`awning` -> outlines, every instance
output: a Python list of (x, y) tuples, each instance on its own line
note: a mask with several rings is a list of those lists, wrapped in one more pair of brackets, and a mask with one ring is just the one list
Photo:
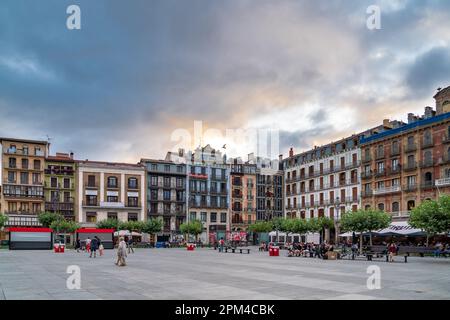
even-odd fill
[(408, 224), (408, 222), (404, 221), (400, 221), (398, 222), (392, 222), (389, 227), (384, 229), (378, 230), (374, 232), (376, 235), (383, 236), (425, 236), (426, 234), (425, 232), (420, 229), (413, 228), (413, 227)]

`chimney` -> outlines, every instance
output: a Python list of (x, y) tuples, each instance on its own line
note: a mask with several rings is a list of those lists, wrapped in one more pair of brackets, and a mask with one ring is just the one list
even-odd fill
[(389, 120), (390, 119), (384, 119), (383, 122), (383, 127), (391, 128), (391, 124)]
[(70, 158), (73, 159), (74, 157), (74, 153), (72, 152), (70, 152)]
[(426, 106), (425, 108), (424, 117), (426, 119), (433, 117), (433, 110), (430, 106)]
[(289, 157), (293, 157), (294, 155), (294, 151), (292, 147), (291, 147), (289, 151)]
[(414, 123), (415, 122), (416, 118), (413, 113), (408, 113), (408, 124)]

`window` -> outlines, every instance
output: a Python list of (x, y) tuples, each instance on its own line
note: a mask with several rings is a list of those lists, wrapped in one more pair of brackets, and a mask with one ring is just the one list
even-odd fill
[(157, 186), (158, 184), (158, 177), (156, 176), (151, 176), (150, 180), (151, 182), (151, 186)]
[(377, 170), (379, 173), (383, 173), (384, 171), (384, 162), (378, 162), (377, 165)]
[(182, 173), (183, 171), (183, 167), (181, 166), (177, 166), (177, 173)]
[(97, 196), (89, 195), (87, 195), (86, 198), (86, 205), (91, 206), (97, 206)]
[(16, 158), (9, 158), (9, 168), (16, 168)]
[(117, 220), (118, 216), (116, 212), (108, 212), (107, 215), (108, 219), (110, 219)]
[(131, 189), (138, 189), (138, 182), (137, 178), (129, 178), (128, 181), (128, 188)]
[(118, 181), (117, 177), (111, 176), (107, 178), (107, 187), (110, 188), (117, 188), (118, 186)]
[(171, 178), (169, 177), (164, 177), (163, 184), (164, 182), (164, 187), (171, 187)]
[(40, 170), (41, 168), (41, 161), (39, 160), (34, 160), (34, 170)]
[(398, 212), (399, 210), (399, 203), (397, 202), (393, 202), (392, 205), (392, 212)]
[(415, 206), (415, 201), (413, 200), (409, 200), (407, 203), (408, 212), (409, 211), (411, 211)]
[(415, 186), (416, 184), (416, 176), (408, 176), (407, 179), (407, 185), (408, 187)]
[(217, 221), (217, 213), (215, 212), (211, 212), (210, 217), (210, 222), (212, 223), (216, 223)]
[(128, 221), (138, 221), (138, 217), (136, 213), (128, 213)]
[(151, 189), (150, 192), (150, 200), (158, 200), (158, 190), (156, 189)]
[(197, 218), (196, 212), (190, 212), (190, 221), (194, 221), (198, 219)]
[(222, 212), (220, 216), (220, 222), (222, 223), (226, 223), (227, 221), (227, 213), (223, 212)]
[(151, 171), (157, 171), (157, 164), (151, 164)]
[(71, 202), (71, 193), (69, 192), (64, 192), (64, 202)]
[(176, 181), (176, 187), (178, 188), (182, 188), (184, 185), (184, 179), (182, 178), (177, 178)]
[(86, 215), (86, 219), (88, 223), (96, 223), (97, 221), (97, 214), (94, 212), (87, 212)]
[(166, 172), (170, 172), (170, 165), (165, 165), (164, 168), (165, 173)]
[(399, 167), (398, 168), (399, 164), (399, 159), (392, 159), (391, 164), (392, 170), (394, 170), (394, 171), (398, 169)]
[(424, 154), (424, 161), (426, 165), (432, 165), (432, 152), (430, 151), (426, 151)]
[(9, 171), (8, 172), (8, 181), (9, 183), (13, 183), (17, 182), (14, 180), (16, 180), (16, 176), (15, 172)]
[(118, 196), (107, 196), (107, 202), (118, 202)]
[(138, 207), (138, 197), (128, 197), (128, 207)]
[(22, 159), (22, 169), (28, 169), (28, 159)]
[(96, 185), (96, 180), (94, 175), (89, 175), (88, 178), (88, 186), (91, 187), (95, 187)]
[(59, 202), (59, 192), (57, 191), (51, 191), (50, 194), (50, 201), (55, 202)]
[(397, 179), (392, 179), (392, 180), (391, 182), (393, 187), (401, 186), (400, 185), (400, 179), (396, 178)]
[(20, 175), (20, 183), (23, 184), (28, 184), (28, 176), (29, 176), (27, 172), (21, 172)]
[(208, 213), (204, 212), (199, 213), (201, 214), (200, 219), (201, 221), (206, 223), (207, 221), (207, 214)]
[(50, 185), (52, 188), (56, 188), (58, 187), (57, 178), (55, 177), (51, 177)]
[(378, 210), (384, 211), (385, 205), (384, 207), (384, 203), (379, 203), (378, 206)]
[(410, 136), (407, 138), (408, 146), (410, 146), (414, 145), (414, 136)]
[(41, 184), (40, 174), (38, 173), (33, 173), (32, 176), (32, 183), (35, 184)]
[(63, 183), (65, 189), (69, 189), (70, 187), (70, 179), (66, 178), (64, 178)]
[(163, 193), (163, 200), (168, 201), (172, 200), (171, 199), (171, 191), (169, 190), (164, 190)]

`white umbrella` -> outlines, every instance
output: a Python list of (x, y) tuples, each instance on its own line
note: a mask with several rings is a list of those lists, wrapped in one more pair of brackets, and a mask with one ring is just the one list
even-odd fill
[(128, 236), (130, 235), (130, 231), (126, 230), (118, 230), (120, 231), (116, 231), (114, 234), (114, 236)]
[(392, 222), (389, 227), (374, 232), (377, 234), (382, 236), (395, 235), (404, 236), (421, 235), (425, 235), (427, 234), (420, 229), (416, 229), (411, 226), (405, 221), (400, 221), (398, 222)]

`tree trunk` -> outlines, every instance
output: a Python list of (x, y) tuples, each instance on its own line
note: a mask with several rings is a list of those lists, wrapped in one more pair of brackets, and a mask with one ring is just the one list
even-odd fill
[(372, 233), (373, 232), (369, 231), (369, 235), (370, 243), (369, 241), (371, 247), (372, 245)]
[(361, 231), (360, 236), (360, 251), (359, 249), (360, 253), (361, 254), (362, 254), (363, 242), (363, 234)]
[(429, 235), (427, 232), (426, 241), (426, 247), (430, 246), (429, 245)]

